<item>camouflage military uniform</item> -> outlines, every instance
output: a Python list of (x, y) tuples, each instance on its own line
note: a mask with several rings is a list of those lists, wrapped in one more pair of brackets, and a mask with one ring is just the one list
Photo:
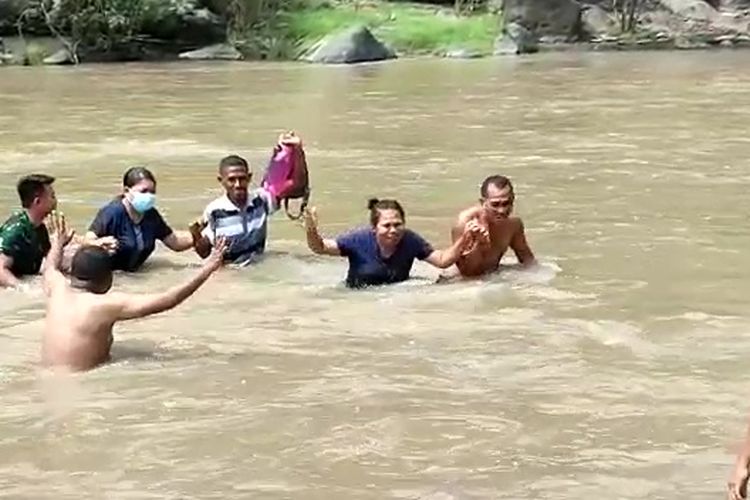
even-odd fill
[(45, 224), (34, 227), (25, 211), (21, 211), (11, 216), (0, 228), (0, 253), (10, 257), (14, 260), (10, 271), (17, 277), (39, 273), (43, 259), (50, 249), (49, 235)]

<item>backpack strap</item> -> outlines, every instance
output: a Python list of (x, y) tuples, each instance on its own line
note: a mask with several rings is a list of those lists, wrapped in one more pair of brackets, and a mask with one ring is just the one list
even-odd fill
[(295, 215), (290, 213), (289, 206), (289, 198), (284, 198), (284, 206), (287, 217), (292, 220), (297, 220), (301, 219), (307, 206), (309, 202), (310, 194), (310, 190), (309, 185), (305, 190), (305, 192), (302, 197), (299, 213)]

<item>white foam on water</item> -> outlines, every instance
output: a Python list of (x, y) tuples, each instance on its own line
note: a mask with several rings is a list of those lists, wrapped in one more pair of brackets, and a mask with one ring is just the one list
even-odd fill
[(643, 329), (638, 324), (611, 320), (587, 320), (570, 318), (572, 319), (560, 319), (555, 322), (559, 327), (560, 333), (571, 338), (585, 339), (609, 348), (625, 348), (638, 358), (643, 359), (650, 359), (669, 353), (666, 349), (647, 337)]

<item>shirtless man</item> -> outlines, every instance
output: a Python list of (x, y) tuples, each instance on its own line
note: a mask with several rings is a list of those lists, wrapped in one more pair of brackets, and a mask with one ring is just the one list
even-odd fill
[(479, 238), (465, 251), (456, 264), (461, 275), (465, 277), (475, 277), (496, 271), (499, 267), (502, 258), (508, 248), (512, 248), (523, 268), (535, 264), (535, 258), (526, 240), (523, 222), (519, 217), (511, 216), (515, 197), (511, 181), (504, 176), (494, 175), (485, 179), (481, 187), (479, 205), (467, 209), (460, 213), (456, 222), (452, 229), (452, 237), (454, 242), (463, 235), (465, 225), (473, 220), (478, 222), (485, 230)]
[(43, 363), (48, 366), (64, 367), (73, 371), (89, 370), (109, 360), (111, 346), (113, 341), (112, 330), (115, 323), (119, 321), (144, 317), (171, 309), (187, 299), (221, 266), (226, 245), (223, 239), (219, 239), (210, 256), (201, 269), (192, 279), (165, 292), (156, 294), (139, 294), (107, 293), (112, 285), (111, 257), (105, 249), (95, 246), (82, 246), (72, 258), (70, 283), (60, 271), (63, 249), (73, 238), (73, 230), (68, 230), (64, 217), (55, 214), (50, 220), (51, 238), (51, 248), (45, 263), (43, 276), (45, 292), (48, 297), (46, 320), (42, 350)]

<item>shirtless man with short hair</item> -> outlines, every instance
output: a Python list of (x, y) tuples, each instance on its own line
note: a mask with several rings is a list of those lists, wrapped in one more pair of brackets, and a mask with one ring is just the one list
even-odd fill
[(511, 181), (506, 176), (494, 175), (485, 179), (481, 187), (479, 205), (467, 209), (460, 213), (452, 229), (452, 237), (454, 241), (463, 234), (465, 225), (475, 219), (485, 230), (482, 238), (477, 238), (472, 246), (465, 251), (456, 264), (461, 275), (465, 277), (477, 277), (498, 270), (502, 258), (508, 248), (512, 249), (523, 267), (532, 266), (536, 261), (525, 237), (523, 221), (512, 214), (515, 197)]
[(211, 254), (199, 272), (191, 279), (162, 293), (144, 294), (107, 293), (111, 288), (113, 279), (110, 256), (106, 250), (96, 246), (82, 246), (73, 256), (69, 281), (60, 270), (64, 247), (71, 241), (74, 232), (67, 228), (64, 217), (54, 214), (50, 220), (51, 248), (45, 262), (43, 277), (45, 292), (48, 297), (46, 320), (42, 350), (42, 358), (45, 365), (63, 367), (76, 371), (89, 370), (109, 360), (111, 346), (113, 341), (112, 330), (115, 323), (119, 321), (145, 317), (171, 309), (187, 299), (217, 270), (222, 266), (226, 244), (223, 239), (219, 239)]

